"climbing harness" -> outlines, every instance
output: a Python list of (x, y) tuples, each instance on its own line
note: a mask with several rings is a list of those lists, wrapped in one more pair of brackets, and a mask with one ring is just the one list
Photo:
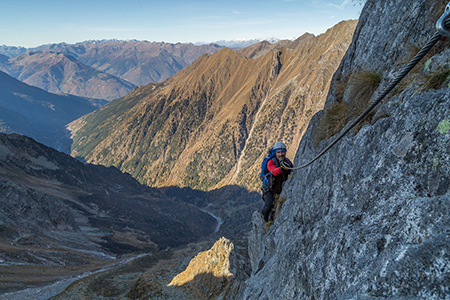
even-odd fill
[(398, 75), (371, 104), (371, 105), (367, 107), (365, 111), (360, 114), (360, 116), (344, 129), (330, 144), (315, 157), (307, 163), (300, 166), (291, 168), (283, 164), (286, 169), (293, 170), (304, 168), (311, 164), (321, 157), (341, 139), (375, 107), (394, 89), (401, 80), (407, 76), (407, 75), (418, 63), (436, 44), (440, 40), (444, 37), (450, 37), (450, 1), (441, 17), (436, 24), (437, 31), (429, 41), (410, 62)]

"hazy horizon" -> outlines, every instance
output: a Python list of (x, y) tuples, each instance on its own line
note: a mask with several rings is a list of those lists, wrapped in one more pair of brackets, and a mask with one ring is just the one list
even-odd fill
[(362, 6), (349, 0), (288, 0), (238, 1), (234, 0), (223, 2), (197, 0), (187, 3), (179, 0), (157, 1), (129, 0), (125, 3), (117, 0), (107, 1), (106, 0), (66, 2), (51, 0), (38, 1), (26, 0), (18, 0), (10, 4), (0, 3), (0, 45), (31, 48), (47, 44), (64, 43), (73, 44), (89, 40), (136, 40), (175, 43), (211, 43), (222, 40), (234, 40), (242, 37), (246, 39), (265, 39), (273, 37), (280, 39), (289, 39), (296, 38), (307, 32), (318, 35), (343, 20), (358, 19)]

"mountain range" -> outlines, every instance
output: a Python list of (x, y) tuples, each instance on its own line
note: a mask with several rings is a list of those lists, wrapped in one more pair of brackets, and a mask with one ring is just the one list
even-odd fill
[(257, 58), (273, 50), (281, 47), (291, 49), (295, 49), (305, 42), (309, 39), (316, 37), (312, 34), (306, 33), (294, 40), (278, 40), (275, 44), (268, 41), (261, 41), (256, 43), (252, 43), (252, 44), (244, 48), (236, 51), (242, 54), (246, 57), (252, 59)]
[[(71, 45), (63, 43), (47, 45), (31, 48), (0, 46), (0, 70), (23, 82), (33, 86), (39, 87), (51, 93), (64, 94), (69, 94), (88, 98), (103, 99), (108, 101), (122, 97), (132, 90), (137, 85), (144, 85), (150, 82), (163, 81), (191, 63), (202, 54), (217, 52), (221, 47), (216, 44), (203, 45), (158, 43), (132, 40), (128, 41), (108, 40), (101, 41), (88, 41)], [(292, 41), (287, 40), (281, 41), (272, 37), (271, 41), (249, 40), (239, 39), (240, 42), (246, 41), (255, 46), (242, 50), (247, 57), (254, 58), (256, 53), (261, 54), (281, 46), (289, 47)]]
[(109, 101), (124, 96), (136, 86), (129, 82), (87, 66), (77, 60), (73, 57), (62, 53), (48, 52), (28, 52), (17, 56), (9, 58), (3, 56), (0, 60), (0, 70), (23, 82), (43, 89), (51, 93), (60, 94), (69, 94), (84, 97), (107, 100)]
[(74, 58), (83, 64), (99, 71), (116, 77), (138, 86), (142, 86), (151, 82), (160, 82), (170, 77), (183, 68), (190, 64), (203, 54), (207, 53), (210, 54), (218, 51), (224, 47), (213, 44), (197, 46), (191, 44), (154, 42), (131, 40), (127, 41), (109, 40), (102, 41), (87, 41), (74, 44), (68, 44), (64, 43), (44, 45), (34, 48), (0, 47), (0, 54), (11, 57), (30, 52), (50, 52), (63, 54)]
[(155, 187), (173, 185), (203, 190), (209, 190), (232, 184), (236, 184), (255, 191), (259, 187), (258, 164), (266, 154), (267, 149), (280, 139), (288, 144), (288, 156), (292, 156), (312, 115), (322, 109), (331, 78), (350, 42), (357, 21), (346, 21), (338, 24), (323, 34), (316, 37), (305, 35), (296, 42), (289, 42), (295, 45), (294, 49), (282, 47), (270, 50), (260, 56), (251, 54), (256, 59), (248, 59), (244, 55), (226, 48), (212, 55), (205, 55), (164, 82), (150, 84), (135, 89), (123, 98), (113, 101), (104, 107), (71, 123), (68, 127), (72, 132), (74, 141), (72, 155), (83, 158), (90, 163), (114, 166), (130, 174), (143, 184)]
[(254, 39), (250, 39), (242, 37), (239, 37), (239, 38), (231, 40), (219, 40), (211, 43), (203, 42), (197, 42), (193, 44), (195, 45), (216, 44), (222, 46), (234, 49), (241, 48), (245, 48), (258, 43), (263, 42), (267, 42), (271, 44), (275, 44), (279, 42), (281, 40), (280, 39), (273, 37), (264, 39), (258, 38)]
[[(280, 39), (275, 37), (268, 38), (264, 39), (258, 38), (253, 39), (241, 37), (231, 40), (220, 40), (213, 42), (195, 42), (192, 44), (196, 46), (213, 45), (217, 45), (230, 48), (245, 48), (253, 44), (265, 41), (274, 44), (280, 41)], [(50, 44), (46, 45), (42, 45), (37, 47), (29, 48), (18, 46), (14, 46), (0, 45), (0, 54), (10, 57), (17, 56), (27, 52), (34, 51), (38, 51), (50, 46), (51, 47), (57, 44)], [(80, 43), (102, 44), (110, 42), (138, 42), (138, 40), (126, 40), (108, 39), (103, 40), (88, 40)], [(294, 38), (288, 40), (294, 40)], [(147, 41), (141, 41), (144, 42), (149, 42)]]
[[(161, 80), (174, 74), (204, 53), (214, 52), (221, 48), (216, 45), (194, 46), (190, 44), (176, 44), (110, 40), (108, 41), (91, 41), (70, 45), (64, 43), (40, 46), (36, 48), (10, 47), (4, 46), (0, 47), (0, 75), (2, 79), (0, 86), (0, 132), (14, 132), (24, 134), (58, 150), (68, 153), (70, 145), (64, 126), (75, 119), (94, 110), (111, 100), (122, 97), (133, 89), (136, 85), (106, 72), (111, 72), (118, 75), (137, 79), (139, 84)], [(42, 88), (37, 89), (30, 86)]]

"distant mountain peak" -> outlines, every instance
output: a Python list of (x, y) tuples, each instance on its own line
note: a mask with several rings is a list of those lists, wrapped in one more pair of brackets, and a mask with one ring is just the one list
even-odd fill
[[(260, 42), (266, 41), (272, 44), (274, 44), (280, 41), (280, 39), (275, 37), (265, 38), (253, 38), (253, 39), (240, 36), (240, 37), (230, 40), (221, 40), (209, 43), (205, 42), (197, 42), (193, 44), (196, 45), (211, 44), (215, 44), (231, 48), (244, 48)], [(296, 38), (291, 38), (288, 40), (293, 40)]]

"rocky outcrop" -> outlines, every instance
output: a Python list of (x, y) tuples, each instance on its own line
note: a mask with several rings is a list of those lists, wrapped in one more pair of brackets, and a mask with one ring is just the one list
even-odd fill
[(249, 276), (248, 258), (235, 248), (235, 245), (227, 239), (222, 237), (208, 250), (200, 253), (190, 261), (185, 270), (173, 278), (168, 286), (178, 287), (188, 291), (190, 295), (191, 299), (234, 299), (239, 293), (244, 282)]
[(185, 271), (182, 272), (173, 278), (169, 285), (181, 287), (187, 285), (191, 286), (192, 292), (194, 294), (198, 294), (198, 297), (202, 298), (209, 297), (220, 292), (220, 288), (225, 285), (226, 285), (233, 275), (230, 271), (229, 257), (232, 250), (233, 252), (234, 245), (229, 240), (222, 238), (214, 244), (212, 248), (206, 251), (200, 253), (194, 258), (190, 262)]
[[(420, 78), (449, 65), (449, 44), (441, 43), (418, 74), (401, 93), (395, 95), (377, 111), (371, 123), (348, 135), (318, 161), (306, 168), (295, 171), (285, 186), (281, 196), (286, 199), (277, 218), (266, 234), (263, 228), (264, 224), (258, 215), (254, 215), (253, 228), (249, 241), (252, 275), (238, 299), (450, 299), (450, 293), (450, 224), (450, 120), (450, 92), (448, 78), (430, 90)], [(340, 100), (350, 103), (351, 87), (347, 87), (338, 100), (336, 88), (341, 79), (361, 68), (373, 68), (383, 71), (380, 89), (389, 81), (401, 65), (407, 41), (421, 44), (434, 33), (434, 24), (438, 11), (443, 12), (446, 3), (439, 1), (369, 1), (364, 8), (352, 43), (334, 78), (326, 104), (327, 109)], [(332, 139), (322, 141), (317, 148), (314, 142), (323, 113), (314, 116), (298, 148), (294, 165), (301, 165), (319, 153)]]

